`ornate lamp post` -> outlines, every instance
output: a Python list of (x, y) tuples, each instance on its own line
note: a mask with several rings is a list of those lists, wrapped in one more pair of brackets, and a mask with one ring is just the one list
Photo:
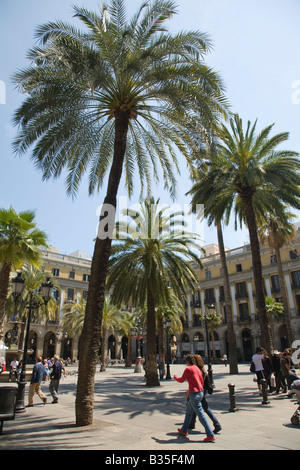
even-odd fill
[(28, 308), (28, 315), (24, 345), (22, 365), (18, 387), (16, 408), (16, 412), (21, 412), (25, 411), (25, 405), (24, 401), (26, 380), (25, 381), (26, 375), (27, 352), (31, 318), (32, 310), (36, 309), (43, 305), (47, 305), (47, 304), (50, 299), (53, 286), (49, 279), (41, 285), (43, 301), (36, 299), (33, 291), (30, 291), (29, 296), (29, 300), (19, 300), (24, 287), (24, 281), (21, 276), (21, 273), (18, 273), (17, 277), (12, 280), (13, 288), (13, 292), (14, 300), (21, 303), (24, 308)]
[(134, 373), (139, 373), (143, 371), (142, 367), (141, 346), (141, 339), (145, 338), (146, 330), (140, 327), (140, 320), (141, 319), (137, 318), (137, 327), (134, 327), (130, 329), (130, 333), (132, 338), (137, 340), (137, 355), (135, 363), (135, 368)]
[(169, 318), (165, 320), (164, 324), (166, 331), (166, 344), (167, 362), (167, 369), (166, 380), (170, 380), (171, 379), (170, 370), (170, 353), (169, 336), (169, 332), (171, 325), (171, 321)]

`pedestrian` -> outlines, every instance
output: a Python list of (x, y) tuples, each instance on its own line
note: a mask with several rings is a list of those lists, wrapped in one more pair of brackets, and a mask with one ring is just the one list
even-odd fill
[(50, 377), (50, 370), (46, 359), (43, 360), (44, 370), (44, 379), (45, 381), (49, 381)]
[(59, 358), (59, 356), (55, 355), (53, 364), (49, 367), (51, 368), (50, 377), (49, 391), (53, 398), (52, 404), (54, 404), (58, 403), (58, 394), (59, 384), (61, 377), (62, 372), (64, 369), (62, 364)]
[[(222, 428), (220, 423), (217, 418), (211, 410), (206, 400), (207, 392), (206, 388), (205, 387), (205, 377), (207, 373), (204, 366), (204, 362), (201, 356), (199, 355), (194, 355), (195, 361), (197, 366), (200, 370), (202, 374), (204, 383), (204, 396), (201, 403), (204, 411), (212, 421), (214, 425), (214, 429), (213, 430), (214, 434), (218, 433)], [(195, 411), (193, 411), (193, 415), (191, 421), (189, 425), (189, 429), (194, 429), (196, 420), (196, 415)]]
[(287, 385), (288, 390), (291, 390), (291, 383), (290, 379), (289, 372), (291, 368), (291, 361), (290, 352), (288, 348), (283, 351), (283, 354), (280, 360), (280, 364), (282, 373)]
[(285, 390), (285, 382), (284, 382), (281, 370), (280, 364), (281, 352), (277, 350), (274, 350), (271, 359), (273, 371), (275, 379), (275, 394), (279, 394), (280, 388), (284, 388), (282, 389)]
[(41, 383), (43, 379), (44, 375), (44, 370), (45, 372), (44, 366), (42, 363), (42, 357), (38, 356), (40, 357), (37, 357), (36, 363), (33, 368), (32, 376), (28, 394), (28, 407), (32, 407), (33, 403), (34, 393), (38, 393), (37, 394), (44, 403), (45, 404), (47, 403), (47, 399), (46, 397), (41, 390)]
[(272, 393), (273, 391), (273, 387), (271, 383), (271, 378), (273, 371), (272, 361), (271, 360), (267, 352), (264, 348), (262, 348), (263, 352), (263, 356), (262, 363), (264, 368), (264, 372), (265, 378), (267, 382), (269, 388), (269, 392)]
[(9, 381), (11, 381), (12, 374), (14, 374), (16, 378), (16, 381), (18, 381), (18, 367), (19, 363), (16, 357), (12, 360), (10, 364)]
[(228, 359), (226, 354), (223, 355), (223, 361), (226, 368), (227, 365), (227, 361)]
[(258, 388), (261, 394), (261, 380), (266, 379), (264, 370), (263, 361), (264, 356), (262, 347), (257, 347), (255, 353), (252, 357), (252, 361), (255, 367), (255, 373), (257, 378), (257, 382)]
[(187, 379), (189, 386), (189, 400), (187, 404), (185, 419), (182, 428), (178, 428), (178, 432), (184, 436), (188, 436), (188, 425), (190, 424), (193, 412), (194, 410), (205, 429), (207, 437), (202, 442), (211, 442), (215, 441), (215, 437), (206, 416), (202, 406), (202, 400), (204, 396), (204, 386), (203, 388), (204, 380), (200, 370), (195, 363), (195, 358), (191, 355), (186, 355), (186, 364), (187, 366), (181, 378), (174, 374), (174, 378), (177, 382), (182, 383)]

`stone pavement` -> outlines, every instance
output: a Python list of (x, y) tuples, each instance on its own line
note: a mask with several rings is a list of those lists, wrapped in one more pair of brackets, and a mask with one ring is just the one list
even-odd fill
[[(144, 451), (183, 454), (198, 450), (300, 450), (300, 426), (292, 425), (290, 419), (296, 408), (296, 400), (289, 398), (282, 394), (271, 396), (269, 405), (263, 405), (261, 397), (249, 371), (249, 365), (239, 365), (239, 375), (229, 375), (229, 366), (213, 365), (215, 389), (213, 394), (206, 399), (222, 425), (222, 432), (217, 435), (215, 443), (201, 443), (205, 436), (203, 428), (198, 420), (195, 430), (190, 431), (188, 438), (177, 434), (177, 428), (182, 425), (185, 411), (185, 394), (187, 383), (179, 384), (175, 380), (161, 381), (161, 386), (153, 388), (145, 387), (143, 373), (134, 373), (134, 369), (127, 369), (122, 366), (114, 366), (101, 373), (96, 373), (95, 388), (94, 424), (87, 427), (75, 427), (75, 401), (77, 374), (72, 375), (73, 367), (67, 369), (72, 373), (61, 380), (59, 394), (59, 403), (54, 405), (48, 391), (48, 383), (42, 383), (42, 389), (48, 398), (48, 403), (44, 406), (38, 396), (34, 398), (35, 407), (27, 408), (25, 412), (16, 414), (16, 420), (4, 422), (2, 435), (0, 437), (0, 450), (101, 450), (112, 455), (110, 451)], [(229, 412), (230, 405), (228, 387), (229, 382), (235, 384), (236, 405), (239, 411)], [(182, 375), (185, 365), (171, 365), (171, 375)], [(27, 403), (28, 384), (26, 390), (26, 405)]]

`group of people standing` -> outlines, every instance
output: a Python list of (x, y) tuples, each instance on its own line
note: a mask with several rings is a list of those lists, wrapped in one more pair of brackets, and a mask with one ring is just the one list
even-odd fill
[[(292, 382), (300, 378), (295, 373), (292, 366), (293, 366), (291, 357), (292, 355), (292, 350), (288, 347), (282, 352), (274, 349), (273, 355), (269, 356), (265, 349), (261, 347), (257, 347), (255, 353), (252, 357), (252, 367), (251, 371), (255, 372), (258, 388), (261, 392), (261, 380), (266, 380), (270, 394), (271, 393), (279, 394), (281, 389), (285, 394), (287, 390), (291, 391)], [(274, 380), (272, 380), (272, 376), (274, 376)]]
[(63, 372), (65, 376), (65, 369), (62, 362), (59, 357), (60, 356), (54, 355), (53, 361), (47, 360), (42, 361), (42, 357), (37, 357), (36, 363), (33, 368), (32, 376), (28, 396), (28, 407), (33, 406), (33, 400), (35, 392), (46, 405), (47, 401), (47, 397), (44, 394), (41, 389), (41, 384), (47, 377), (50, 381), (49, 386), (49, 391), (53, 399), (52, 403), (54, 404), (58, 403), (58, 395), (59, 383)]

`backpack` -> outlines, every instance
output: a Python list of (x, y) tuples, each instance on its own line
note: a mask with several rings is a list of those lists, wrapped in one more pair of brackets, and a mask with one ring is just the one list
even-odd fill
[(204, 388), (208, 393), (209, 394), (211, 395), (213, 392), (213, 387), (209, 377), (208, 374), (205, 374), (204, 379)]

